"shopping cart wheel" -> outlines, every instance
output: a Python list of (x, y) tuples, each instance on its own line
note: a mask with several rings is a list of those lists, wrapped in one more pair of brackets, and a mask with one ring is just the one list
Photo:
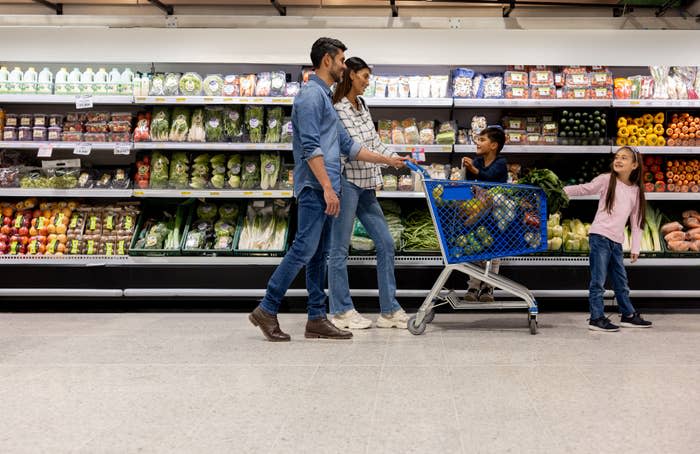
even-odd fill
[(416, 315), (412, 315), (409, 319), (407, 323), (407, 327), (410, 333), (415, 335), (419, 335), (423, 334), (426, 328), (426, 317), (420, 324), (416, 325)]
[(538, 330), (537, 322), (536, 319), (532, 318), (530, 318), (529, 323), (530, 333), (533, 335), (537, 334)]
[(430, 323), (434, 320), (435, 315), (435, 311), (434, 310), (430, 310), (426, 315), (424, 321), (425, 319), (425, 323), (429, 324)]

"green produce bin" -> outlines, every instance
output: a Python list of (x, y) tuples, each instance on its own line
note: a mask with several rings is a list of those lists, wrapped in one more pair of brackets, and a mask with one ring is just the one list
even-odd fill
[(288, 248), (289, 223), (290, 217), (287, 218), (287, 225), (284, 236), (284, 248), (280, 250), (251, 250), (239, 249), (238, 245), (243, 228), (245, 216), (242, 211), (236, 231), (236, 235), (234, 238), (234, 256), (245, 257), (282, 257), (285, 255)]
[(189, 216), (181, 242), (181, 247), (182, 255), (193, 256), (234, 256), (234, 247), (237, 243), (237, 241), (242, 224), (243, 210), (239, 211), (238, 219), (236, 221), (236, 229), (234, 233), (231, 248), (225, 249), (190, 248), (186, 247), (187, 236), (193, 223), (197, 220), (195, 216), (195, 209), (192, 209)]

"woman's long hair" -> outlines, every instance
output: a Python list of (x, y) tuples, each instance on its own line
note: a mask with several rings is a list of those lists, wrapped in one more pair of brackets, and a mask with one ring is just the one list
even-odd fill
[[(618, 149), (617, 153), (624, 150), (629, 151), (632, 155), (635, 163), (637, 163), (637, 167), (630, 173), (630, 180), (633, 184), (637, 185), (639, 189), (638, 212), (639, 227), (643, 229), (645, 222), (646, 203), (643, 180), (644, 169), (642, 160), (639, 152), (633, 147), (626, 146)], [(611, 170), (609, 183), (605, 201), (605, 208), (608, 213), (612, 212), (615, 202), (615, 193), (617, 181), (617, 173), (614, 168), (614, 159), (610, 166)]]
[(343, 75), (342, 81), (337, 84), (333, 97), (333, 104), (336, 104), (346, 97), (352, 88), (352, 81), (350, 75), (351, 72), (358, 72), (364, 69), (372, 70), (366, 62), (358, 57), (352, 57), (345, 61), (346, 69)]

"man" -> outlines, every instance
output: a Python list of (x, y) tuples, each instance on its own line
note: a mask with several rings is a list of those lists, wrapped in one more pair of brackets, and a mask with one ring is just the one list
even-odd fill
[(294, 192), (298, 202), (298, 229), (292, 245), (268, 283), (266, 294), (259, 306), (248, 317), (253, 325), (258, 326), (269, 341), (278, 342), (290, 341), (290, 336), (281, 330), (277, 318), (278, 309), (287, 290), (301, 269), (306, 266), (306, 283), (308, 294), (308, 319), (305, 332), (305, 338), (350, 339), (353, 333), (337, 328), (327, 320), (324, 287), (331, 219), (339, 214), (342, 171), (341, 154), (353, 159), (398, 167), (402, 167), (406, 158), (385, 156), (371, 151), (352, 141), (339, 119), (332, 103), (330, 86), (340, 81), (345, 68), (345, 45), (337, 39), (320, 38), (312, 45), (311, 60), (316, 73), (295, 99), (292, 112), (293, 133), (294, 173)]

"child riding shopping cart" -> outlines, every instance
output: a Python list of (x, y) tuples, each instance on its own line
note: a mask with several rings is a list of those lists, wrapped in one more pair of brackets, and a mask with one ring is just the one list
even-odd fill
[[(484, 268), (469, 262), (486, 261), (501, 257), (509, 257), (545, 251), (547, 238), (546, 224), (547, 216), (546, 198), (542, 189), (531, 186), (500, 184), (471, 181), (432, 180), (423, 168), (415, 164), (407, 162), (408, 167), (423, 176), (423, 186), (439, 242), (445, 266), (430, 292), (416, 314), (408, 320), (408, 330), (414, 334), (422, 334), (434, 316), (434, 308), (449, 303), (454, 309), (527, 308), (530, 333), (537, 334), (537, 304), (533, 295), (526, 287), (507, 278), (491, 272), (489, 261)], [(463, 301), (451, 295), (443, 298), (444, 285), (453, 271), (458, 271), (508, 293), (520, 300), (509, 302), (477, 303)]]

